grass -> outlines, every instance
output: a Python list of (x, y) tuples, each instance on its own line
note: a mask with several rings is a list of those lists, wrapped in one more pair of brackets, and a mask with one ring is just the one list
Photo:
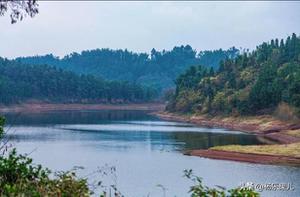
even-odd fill
[(218, 146), (210, 148), (212, 150), (218, 150), (229, 151), (245, 153), (267, 154), (272, 155), (283, 155), (287, 156), (300, 157), (300, 143), (298, 142), (299, 143), (286, 144), (266, 145), (245, 145), (247, 146), (239, 145), (234, 145)]
[[(248, 124), (246, 125), (256, 125), (260, 127), (258, 128), (265, 129), (269, 128), (275, 125), (283, 124), (287, 123), (286, 121), (282, 121), (270, 115), (261, 115), (259, 116), (242, 116), (238, 117), (228, 116), (215, 116), (210, 120), (217, 120), (221, 121), (225, 123)], [(201, 115), (198, 115), (198, 117), (201, 117)]]
[(287, 134), (295, 137), (299, 137), (300, 139), (300, 129), (296, 129), (298, 130), (290, 130), (286, 132)]

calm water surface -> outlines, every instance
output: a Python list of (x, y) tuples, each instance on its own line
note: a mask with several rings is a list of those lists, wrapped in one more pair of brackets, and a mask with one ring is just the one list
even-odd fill
[[(58, 111), (54, 112), (40, 113), (4, 114), (8, 120), (7, 132), (12, 144), (16, 146), (20, 153), (29, 153), (36, 163), (40, 163), (54, 170), (69, 170), (76, 166), (84, 166), (83, 170), (77, 172), (82, 176), (88, 176), (90, 181), (102, 179), (106, 185), (115, 183), (125, 196), (135, 197), (148, 196), (164, 196), (164, 192), (159, 185), (164, 185), (166, 196), (188, 196), (187, 192), (191, 183), (182, 177), (184, 169), (193, 169), (196, 174), (203, 177), (204, 183), (210, 186), (219, 185), (230, 187), (238, 187), (242, 182), (267, 183), (292, 183), (296, 190), (285, 192), (263, 192), (261, 196), (300, 196), (300, 168), (280, 166), (250, 164), (237, 162), (207, 159), (182, 155), (182, 151), (199, 148), (207, 148), (218, 145), (235, 144), (261, 144), (263, 140), (253, 135), (245, 134), (240, 132), (221, 129), (215, 129), (203, 128), (190, 124), (175, 122), (164, 121), (150, 115), (143, 111)], [(91, 173), (100, 169), (106, 171), (108, 166), (116, 166), (116, 174), (105, 176), (100, 173)]]

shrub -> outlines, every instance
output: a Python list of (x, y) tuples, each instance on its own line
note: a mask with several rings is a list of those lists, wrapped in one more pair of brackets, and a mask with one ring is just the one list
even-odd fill
[(1, 116), (0, 117), (0, 138), (1, 140), (4, 133), (3, 127), (5, 123), (5, 118)]
[(296, 114), (296, 109), (293, 107), (292, 107), (286, 103), (283, 103), (283, 102), (279, 104), (276, 109), (274, 113), (275, 117), (276, 117), (281, 120), (286, 121), (292, 121), (297, 122), (299, 119)]
[(258, 197), (259, 193), (250, 188), (238, 188), (227, 190), (223, 187), (219, 186), (216, 186), (219, 188), (210, 188), (202, 184), (202, 178), (199, 177), (194, 175), (192, 170), (184, 170), (184, 176), (190, 180), (194, 183), (194, 185), (190, 187), (190, 189), (189, 193), (191, 193), (191, 197)]
[(178, 111), (183, 112), (187, 112), (193, 110), (195, 105), (196, 105), (199, 99), (199, 93), (196, 92), (191, 90), (186, 90), (188, 91), (181, 92), (181, 97), (176, 101), (175, 110)]
[(87, 184), (87, 180), (78, 178), (77, 177), (74, 171), (71, 171), (56, 173), (53, 179), (50, 178), (50, 170), (44, 168), (40, 165), (34, 165), (31, 159), (24, 155), (18, 155), (14, 148), (12, 151), (8, 153), (8, 156), (4, 156), (0, 157), (0, 196), (66, 196), (89, 196), (90, 192)]

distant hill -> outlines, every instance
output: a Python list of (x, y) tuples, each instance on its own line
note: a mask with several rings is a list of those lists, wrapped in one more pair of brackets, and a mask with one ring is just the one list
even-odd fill
[(30, 100), (35, 100), (51, 102), (70, 103), (89, 103), (93, 102), (102, 103), (120, 103), (143, 102), (147, 102), (157, 96), (157, 92), (150, 88), (144, 87), (140, 85), (128, 82), (113, 81), (109, 81), (90, 75), (79, 75), (69, 71), (67, 71), (46, 65), (25, 65), (19, 62), (0, 58), (0, 104), (4, 104), (21, 103)]
[[(280, 40), (276, 39), (269, 42), (265, 42), (257, 47), (257, 49), (250, 53), (245, 53), (240, 55), (233, 59), (222, 61), (218, 70), (214, 72), (202, 66), (194, 67), (189, 68), (186, 72), (178, 77), (176, 81), (176, 90), (175, 94), (171, 99), (168, 106), (168, 111), (186, 112), (190, 113), (231, 114), (251, 114), (266, 113), (274, 111), (278, 106), (282, 108), (288, 105), (293, 107), (300, 115), (300, 38), (294, 34), (285, 40)], [(284, 116), (288, 116), (289, 111), (285, 108)]]
[(129, 82), (146, 85), (160, 90), (174, 87), (174, 81), (176, 77), (189, 67), (193, 65), (202, 65), (218, 69), (220, 61), (229, 58), (235, 58), (239, 52), (235, 47), (225, 50), (203, 51), (198, 53), (190, 46), (186, 44), (186, 46), (175, 47), (170, 51), (158, 51), (152, 49), (151, 54), (143, 53), (136, 53), (124, 50), (99, 49), (82, 51), (81, 53), (73, 53), (62, 58), (55, 57), (51, 54), (43, 56), (23, 57), (16, 58), (16, 60), (26, 64), (35, 65), (48, 65), (82, 74), (89, 74), (109, 80), (129, 81)]

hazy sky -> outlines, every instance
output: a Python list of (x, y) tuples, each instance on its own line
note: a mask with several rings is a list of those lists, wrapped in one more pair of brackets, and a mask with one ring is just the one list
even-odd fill
[(71, 52), (97, 48), (127, 49), (139, 52), (148, 52), (153, 48), (160, 49), (171, 49), (176, 45), (189, 44), (194, 48), (198, 50), (225, 48), (233, 46), (253, 49), (256, 45), (274, 38), (284, 38), (294, 32), (300, 35), (300, 2), (172, 2), (76, 2), (51, 2), (39, 2), (41, 12), (34, 19), (28, 18), (11, 26), (9, 17), (0, 17), (0, 56), (12, 58), (18, 56), (27, 56), (51, 53), (55, 55), (62, 56)]

